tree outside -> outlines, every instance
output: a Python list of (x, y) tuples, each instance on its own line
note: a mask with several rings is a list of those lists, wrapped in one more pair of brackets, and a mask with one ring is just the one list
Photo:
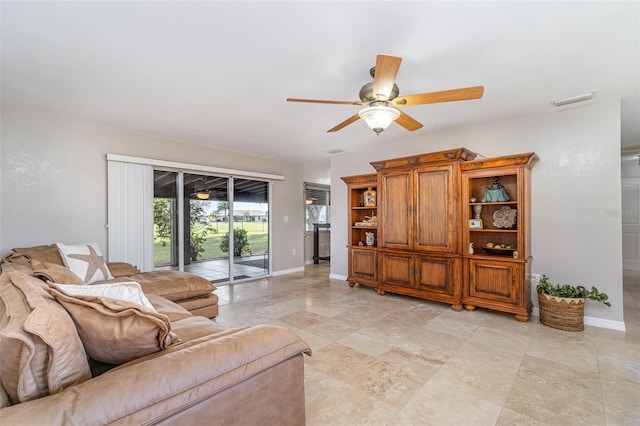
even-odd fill
[(159, 244), (163, 247), (165, 247), (170, 243), (171, 235), (171, 200), (166, 198), (154, 198), (154, 243)]
[[(243, 253), (247, 253), (252, 254), (250, 250), (250, 244), (248, 238), (248, 233), (246, 229), (242, 228), (234, 228), (234, 256), (237, 257), (242, 256)], [(229, 233), (226, 233), (223, 237), (220, 244), (220, 249), (225, 253), (229, 253)]]
[(211, 225), (204, 209), (205, 202), (198, 200), (190, 200), (190, 251), (191, 261), (201, 260), (201, 258), (205, 253), (205, 243), (210, 237), (219, 231)]
[[(190, 236), (195, 255), (192, 259), (198, 261), (228, 258), (228, 241), (229, 225), (228, 221), (217, 220), (228, 217), (229, 206), (227, 202), (218, 202), (214, 210), (207, 214), (206, 203), (213, 203), (210, 201), (204, 202), (197, 200), (191, 200), (190, 208), (191, 212), (190, 222), (191, 230)], [(157, 266), (171, 264), (171, 239), (172, 235), (171, 226), (171, 199), (155, 198), (154, 203), (154, 261)], [(234, 254), (238, 253), (239, 247), (242, 251), (240, 255), (255, 254), (262, 254), (268, 251), (268, 225), (264, 222), (244, 222), (245, 217), (241, 217), (239, 222), (235, 224), (236, 228), (240, 226), (240, 234), (236, 229), (234, 235)], [(243, 230), (247, 241), (238, 243), (238, 238), (242, 238)], [(227, 249), (223, 250), (225, 238)], [(224, 213), (220, 218), (219, 213)]]

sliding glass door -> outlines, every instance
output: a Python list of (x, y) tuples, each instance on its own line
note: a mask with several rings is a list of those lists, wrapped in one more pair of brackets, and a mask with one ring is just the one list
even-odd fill
[(239, 178), (215, 176), (166, 170), (154, 170), (154, 264), (157, 269), (176, 269), (197, 273), (217, 284), (267, 275), (269, 271), (269, 223), (268, 218), (269, 182)]
[(164, 171), (154, 170), (154, 199), (153, 203), (154, 221), (154, 268), (164, 268), (172, 266), (178, 266), (178, 202), (178, 172)]
[(269, 186), (267, 182), (245, 179), (233, 179), (233, 226), (234, 280), (266, 275), (269, 269), (269, 251), (268, 190)]
[(184, 224), (185, 270), (207, 277), (214, 283), (220, 283), (229, 281), (229, 253), (223, 241), (229, 230), (229, 223), (224, 215), (219, 216), (219, 212), (224, 212), (229, 204), (228, 197), (229, 177), (207, 176), (185, 172), (184, 177)]

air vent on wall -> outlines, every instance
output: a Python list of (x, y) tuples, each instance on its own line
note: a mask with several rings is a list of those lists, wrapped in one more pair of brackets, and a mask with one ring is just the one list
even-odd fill
[(596, 91), (589, 92), (574, 96), (560, 99), (556, 99), (550, 102), (553, 106), (558, 107), (564, 106), (581, 102), (587, 101), (593, 99), (596, 93)]

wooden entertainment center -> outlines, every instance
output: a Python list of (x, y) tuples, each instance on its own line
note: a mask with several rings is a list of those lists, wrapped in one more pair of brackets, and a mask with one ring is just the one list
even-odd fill
[[(349, 223), (348, 244), (349, 259), (348, 282), (351, 287), (358, 284), (374, 287), (381, 296), (386, 292), (397, 293), (450, 304), (454, 310), (484, 308), (511, 313), (520, 321), (527, 321), (532, 308), (530, 292), (530, 171), (539, 158), (533, 153), (528, 153), (476, 160), (476, 154), (464, 148), (371, 162), (377, 173), (342, 178), (348, 188)], [(375, 202), (371, 204), (372, 190)]]

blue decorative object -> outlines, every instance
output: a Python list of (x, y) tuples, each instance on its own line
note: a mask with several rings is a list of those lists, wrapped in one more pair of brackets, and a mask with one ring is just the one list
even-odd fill
[(509, 201), (510, 199), (505, 189), (502, 185), (498, 183), (498, 177), (494, 177), (494, 182), (491, 186), (486, 188), (481, 202), (502, 202)]

